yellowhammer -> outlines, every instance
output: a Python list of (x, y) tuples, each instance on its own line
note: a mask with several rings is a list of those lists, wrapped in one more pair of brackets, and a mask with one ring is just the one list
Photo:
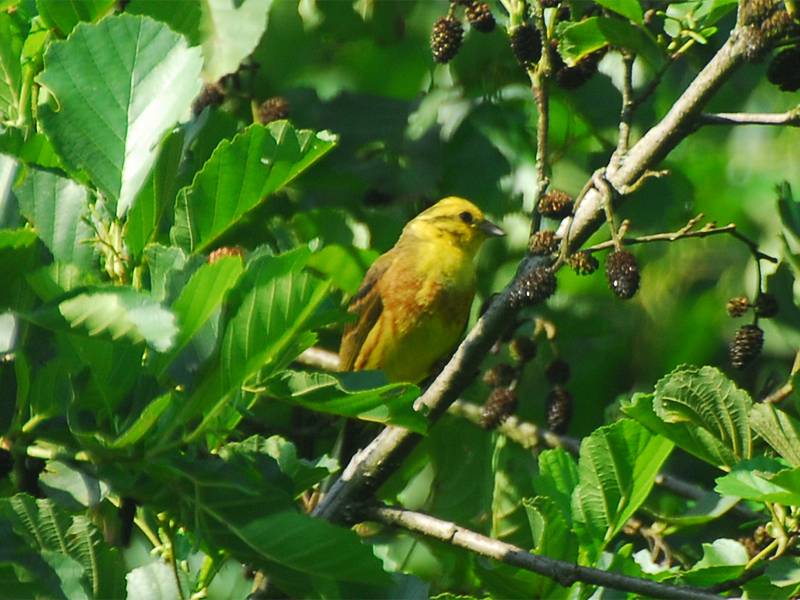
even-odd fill
[(421, 213), (405, 226), (396, 245), (376, 260), (366, 274), (358, 292), (351, 301), (349, 312), (357, 316), (356, 321), (346, 327), (339, 353), (341, 371), (382, 369), (391, 381), (418, 382), (430, 374), (435, 364), (453, 349), (465, 327), (475, 290), (474, 256), (486, 237), (505, 235), (501, 229), (486, 219), (480, 209), (466, 199), (448, 196)]

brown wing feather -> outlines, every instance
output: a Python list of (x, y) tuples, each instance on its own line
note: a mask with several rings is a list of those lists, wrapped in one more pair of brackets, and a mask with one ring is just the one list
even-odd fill
[(357, 321), (346, 326), (340, 347), (339, 355), (341, 372), (352, 370), (364, 342), (383, 311), (383, 304), (380, 293), (378, 282), (392, 264), (394, 257), (393, 251), (389, 251), (377, 259), (367, 272), (357, 293), (352, 299), (348, 308), (348, 312), (357, 316)]

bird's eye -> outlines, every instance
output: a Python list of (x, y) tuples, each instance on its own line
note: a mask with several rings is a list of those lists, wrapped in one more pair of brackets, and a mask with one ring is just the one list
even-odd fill
[(463, 222), (467, 224), (472, 224), (474, 219), (473, 215), (469, 212), (467, 211), (463, 211), (465, 212), (461, 212), (459, 216), (462, 221)]

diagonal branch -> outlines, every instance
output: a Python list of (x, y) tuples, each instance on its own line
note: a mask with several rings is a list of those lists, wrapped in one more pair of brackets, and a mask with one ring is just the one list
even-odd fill
[[(675, 103), (669, 113), (631, 148), (618, 168), (611, 168), (617, 159), (613, 155), (606, 173), (606, 178), (612, 187), (618, 191), (628, 189), (659, 162), (692, 131), (692, 124), (716, 91), (743, 62), (745, 57), (759, 41), (753, 39), (754, 33), (748, 28), (737, 25), (726, 42)], [(437, 378), (416, 402), (414, 407), (426, 413), (432, 423), (436, 420), (471, 382), (485, 355), (514, 314), (511, 291), (537, 267), (548, 263), (542, 257), (528, 257), (522, 263), (513, 281), (494, 299)], [(387, 427), (365, 449), (355, 455), (314, 512), (316, 516), (336, 520), (344, 518), (346, 507), (368, 495), (384, 482), (418, 442), (419, 437), (403, 428)], [(574, 216), (568, 242), (572, 248), (578, 248), (603, 222), (602, 195), (592, 188), (583, 199)], [(615, 200), (620, 202), (621, 196), (615, 194)]]
[(705, 113), (700, 115), (698, 119), (698, 126), (707, 125), (763, 125), (800, 127), (800, 106), (782, 113)]
[(488, 537), (450, 522), (441, 520), (425, 514), (398, 508), (374, 507), (365, 510), (364, 517), (417, 533), (498, 561), (548, 577), (567, 587), (577, 581), (608, 588), (639, 594), (646, 597), (682, 600), (718, 600), (723, 597), (696, 587), (676, 586), (610, 572), (553, 559), (526, 551), (522, 548)]

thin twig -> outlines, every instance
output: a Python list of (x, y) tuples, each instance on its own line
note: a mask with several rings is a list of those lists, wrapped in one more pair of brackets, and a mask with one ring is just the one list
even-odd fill
[[(731, 235), (746, 244), (749, 250), (760, 260), (764, 260), (776, 264), (778, 259), (759, 251), (757, 244), (737, 231), (735, 224), (718, 227), (712, 223), (706, 224), (703, 228), (695, 230), (691, 229), (702, 214), (693, 219), (678, 231), (653, 234), (631, 238), (620, 238), (619, 243), (623, 245), (632, 245), (657, 242), (673, 242), (680, 239), (693, 238), (702, 238), (714, 235), (723, 234)], [(583, 250), (590, 253), (614, 247), (616, 243), (613, 239), (587, 247)]]
[(782, 113), (704, 113), (699, 116), (697, 122), (697, 126), (710, 125), (759, 125), (800, 127), (800, 106)]
[(541, 58), (535, 67), (528, 69), (528, 74), (531, 81), (533, 94), (537, 109), (537, 144), (535, 165), (537, 177), (537, 188), (531, 218), (531, 234), (535, 233), (540, 228), (541, 216), (537, 209), (539, 203), (549, 185), (549, 147), (548, 143), (549, 133), (549, 81), (551, 73), (551, 59), (549, 42), (543, 12), (537, 5), (535, 17), (536, 25), (541, 34)]
[(622, 98), (620, 114), (619, 132), (616, 152), (614, 154), (614, 159), (620, 163), (624, 161), (624, 158), (628, 151), (630, 139), (632, 119), (634, 111), (632, 78), (635, 55), (625, 50), (622, 55), (624, 68), (622, 86)]
[(771, 393), (762, 400), (762, 402), (776, 404), (786, 399), (794, 390), (794, 377), (800, 370), (800, 351), (799, 349), (795, 356), (793, 364), (787, 382), (777, 390)]
[(522, 548), (488, 537), (450, 522), (421, 513), (398, 508), (382, 507), (374, 507), (364, 510), (364, 516), (382, 523), (411, 531), (504, 563), (545, 576), (567, 588), (577, 581), (608, 588), (630, 592), (649, 597), (682, 600), (719, 600), (720, 596), (695, 587), (671, 585), (579, 565), (531, 553)]
[(326, 371), (334, 372), (339, 371), (339, 358), (338, 354), (320, 347), (311, 347), (302, 352), (296, 359), (297, 362), (306, 366), (317, 368)]

